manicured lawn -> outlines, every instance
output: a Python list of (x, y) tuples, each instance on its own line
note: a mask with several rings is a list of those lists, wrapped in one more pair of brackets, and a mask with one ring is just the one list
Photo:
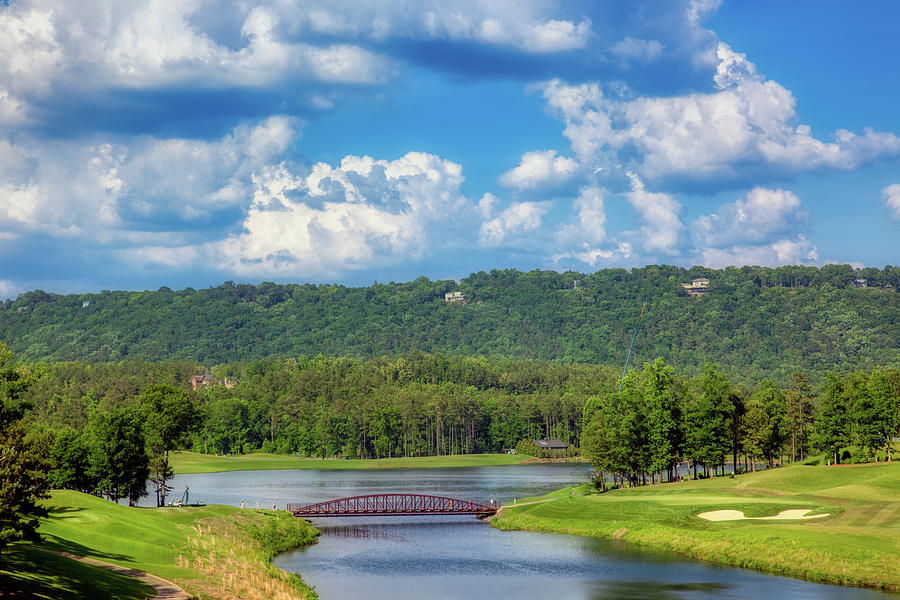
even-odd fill
[[(887, 464), (831, 467), (799, 465), (726, 478), (658, 485), (594, 494), (585, 486), (555, 492), (556, 501), (506, 509), (494, 524), (500, 528), (538, 530), (619, 539), (632, 543), (680, 552), (705, 561), (751, 568), (824, 582), (900, 590), (900, 461)], [(710, 522), (695, 516), (701, 512), (722, 509), (742, 510), (748, 516), (768, 516), (790, 508), (830, 513), (830, 517), (806, 521), (763, 521), (753, 520)]]
[(69, 491), (55, 491), (48, 502), (50, 515), (42, 524), (40, 531), (45, 547), (91, 557), (152, 573), (175, 582), (190, 592), (212, 598), (226, 597), (229, 589), (247, 585), (240, 598), (265, 598), (269, 597), (302, 598), (309, 597), (307, 588), (297, 576), (285, 573), (268, 563), (275, 552), (315, 541), (316, 531), (306, 523), (285, 512), (247, 510), (226, 506), (167, 508), (132, 508), (118, 505), (92, 496)]
[(140, 581), (97, 567), (80, 563), (74, 560), (47, 552), (26, 543), (13, 544), (3, 553), (0, 571), (0, 596), (7, 598), (42, 598), (64, 600), (79, 600), (87, 598), (118, 598), (122, 600), (143, 599), (155, 595), (154, 589)]
[(370, 459), (322, 459), (284, 455), (257, 453), (246, 455), (217, 456), (188, 452), (178, 452), (171, 455), (171, 464), (176, 473), (199, 473), (252, 470), (299, 469), (321, 469), (334, 470), (367, 469), (419, 468), (498, 466), (519, 464), (533, 459), (527, 455), (481, 454), (404, 458)]

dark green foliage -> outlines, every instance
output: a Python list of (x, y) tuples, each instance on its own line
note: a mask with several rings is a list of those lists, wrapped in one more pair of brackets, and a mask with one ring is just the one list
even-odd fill
[(96, 478), (92, 476), (90, 465), (90, 441), (86, 435), (68, 427), (56, 432), (55, 438), (51, 453), (51, 459), (53, 467), (49, 479), (50, 486), (55, 489), (71, 489), (87, 493), (93, 492), (97, 484)]
[(119, 407), (107, 412), (97, 412), (90, 421), (89, 434), (91, 438), (90, 475), (97, 480), (96, 491), (115, 501), (126, 498), (132, 506), (139, 498), (146, 495), (146, 484), (150, 474), (149, 462), (143, 428), (144, 415), (135, 407)]
[(23, 540), (37, 541), (39, 537), (37, 531), (40, 517), (46, 516), (46, 511), (39, 501), (46, 497), (48, 464), (37, 440), (26, 438), (25, 428), (21, 421), (29, 405), (20, 398), (34, 379), (28, 370), (13, 364), (13, 356), (0, 342), (0, 553), (12, 542)]
[[(900, 348), (896, 343), (900, 309), (900, 268), (866, 269), (867, 289), (852, 287), (856, 274), (849, 266), (704, 269), (654, 265), (629, 271), (611, 268), (590, 274), (505, 270), (474, 273), (459, 282), (422, 279), (356, 289), (334, 285), (227, 284), (206, 290), (123, 292), (63, 296), (34, 291), (0, 305), (0, 335), (23, 359), (60, 361), (183, 360), (209, 364), (302, 355), (373, 357), (417, 351), (456, 356), (483, 356), (622, 365), (641, 298), (650, 301), (635, 344), (635, 365), (660, 357), (683, 374), (700, 375), (704, 364), (715, 362), (736, 382), (757, 383), (761, 375), (782, 383), (799, 370), (817, 384), (826, 372), (900, 365)], [(679, 284), (701, 276), (710, 278), (710, 290), (701, 298), (687, 297)], [(468, 383), (480, 388), (495, 375), (473, 360)], [(466, 295), (467, 305), (445, 303), (442, 294), (457, 288)], [(66, 419), (86, 418), (72, 413)]]
[(836, 464), (840, 463), (841, 455), (840, 450), (850, 445), (851, 439), (851, 412), (852, 408), (845, 393), (843, 379), (829, 372), (820, 403), (816, 431), (816, 442), (817, 446), (828, 451), (831, 455), (832, 461)]
[(146, 389), (140, 399), (146, 419), (147, 446), (152, 474), (151, 479), (155, 486), (157, 506), (164, 506), (167, 493), (170, 489), (165, 482), (174, 474), (169, 465), (168, 455), (187, 434), (198, 429), (200, 417), (191, 399), (186, 392), (173, 386), (155, 384)]

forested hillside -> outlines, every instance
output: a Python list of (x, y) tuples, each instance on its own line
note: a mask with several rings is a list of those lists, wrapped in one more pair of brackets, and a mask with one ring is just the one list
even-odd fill
[[(505, 270), (475, 273), (460, 281), (431, 281), (423, 277), (407, 283), (376, 284), (358, 289), (336, 285), (224, 284), (215, 288), (135, 292), (105, 291), (97, 294), (57, 295), (35, 290), (0, 305), (0, 338), (23, 361), (193, 360), (208, 365), (274, 356), (393, 356), (412, 351), (457, 355), (536, 359), (569, 363), (622, 364), (644, 298), (648, 302), (635, 347), (635, 364), (660, 356), (684, 374), (699, 374), (702, 365), (715, 362), (735, 378), (786, 380), (793, 371), (802, 371), (818, 382), (828, 370), (900, 366), (900, 294), (900, 267), (853, 269), (846, 264), (821, 267), (729, 268), (722, 270), (652, 266), (633, 270), (609, 269), (590, 274)], [(689, 296), (680, 284), (698, 277), (709, 278), (709, 290), (701, 297)], [(466, 304), (445, 302), (444, 293), (460, 290)], [(865, 278), (867, 287), (856, 287)]]

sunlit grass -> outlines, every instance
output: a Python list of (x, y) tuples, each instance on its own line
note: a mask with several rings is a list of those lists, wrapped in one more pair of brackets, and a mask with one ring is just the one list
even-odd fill
[[(618, 490), (602, 494), (582, 495), (587, 486), (557, 491), (550, 495), (557, 500), (518, 507), (506, 507), (494, 524), (500, 528), (532, 530), (621, 539), (633, 543), (679, 552), (705, 561), (751, 568), (824, 582), (900, 590), (900, 462), (841, 467), (795, 466), (737, 476)], [(744, 511), (746, 516), (770, 516), (787, 509), (810, 509), (817, 513), (829, 513), (830, 517), (806, 521), (769, 521), (749, 520), (712, 522), (696, 517), (698, 513), (725, 508)]]
[(314, 541), (317, 532), (305, 522), (283, 511), (259, 511), (226, 506), (167, 508), (130, 508), (77, 492), (56, 491), (49, 500), (50, 517), (44, 520), (40, 530), (46, 547), (70, 552), (149, 572), (171, 580), (192, 593), (211, 598), (239, 597), (252, 599), (275, 598), (305, 598), (314, 596), (296, 575), (285, 573), (269, 563), (274, 553)]

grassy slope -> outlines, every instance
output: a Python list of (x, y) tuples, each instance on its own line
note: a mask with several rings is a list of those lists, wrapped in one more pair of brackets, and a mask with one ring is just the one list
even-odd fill
[[(69, 491), (56, 491), (49, 501), (50, 517), (44, 521), (40, 530), (46, 547), (76, 553), (143, 570), (174, 581), (190, 592), (211, 598), (224, 597), (239, 585), (253, 585), (262, 598), (304, 598), (306, 588), (297, 577), (282, 572), (268, 563), (275, 552), (315, 540), (315, 529), (283, 512), (242, 510), (226, 506), (144, 509), (125, 507), (91, 496)], [(254, 597), (249, 591), (240, 597)]]
[[(900, 590), (900, 461), (888, 464), (835, 467), (795, 466), (729, 478), (686, 482), (614, 491), (604, 494), (587, 494), (587, 486), (555, 492), (556, 501), (505, 509), (494, 525), (507, 529), (523, 529), (619, 539), (638, 544), (680, 552), (701, 560), (750, 568), (822, 582)], [(753, 521), (709, 522), (695, 516), (702, 511), (725, 509), (743, 510), (747, 516), (769, 516), (787, 508), (801, 508), (830, 513), (831, 517), (806, 521)]]
[(187, 452), (176, 452), (171, 455), (171, 463), (175, 473), (199, 473), (252, 470), (297, 469), (317, 469), (338, 470), (363, 469), (469, 467), (519, 464), (533, 459), (526, 455), (488, 454), (458, 455), (425, 457), (353, 460), (335, 459), (322, 459), (283, 455), (257, 453), (246, 455), (236, 455), (224, 457)]
[(151, 597), (156, 593), (152, 587), (138, 580), (97, 567), (80, 563), (74, 560), (43, 551), (30, 544), (19, 543), (13, 545), (4, 552), (0, 569), (0, 596), (7, 598), (43, 598), (61, 600), (78, 600), (86, 598), (118, 598), (122, 600), (136, 600)]

